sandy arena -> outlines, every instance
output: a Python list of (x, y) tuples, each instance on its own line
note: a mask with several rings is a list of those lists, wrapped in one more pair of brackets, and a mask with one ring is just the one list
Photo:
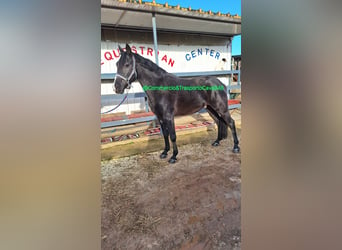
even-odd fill
[[(221, 145), (213, 148), (211, 144), (215, 137), (205, 139), (199, 143), (184, 145), (179, 147), (178, 161), (174, 164), (169, 164), (166, 159), (158, 158), (162, 148), (157, 152), (147, 153), (102, 162), (101, 166), (102, 178), (102, 249), (156, 249), (160, 250), (175, 249), (187, 250), (214, 249), (240, 249), (241, 240), (240, 213), (241, 205), (240, 200), (241, 176), (240, 167), (241, 159), (240, 154), (231, 153), (232, 143), (231, 134), (229, 130), (228, 139), (221, 141)], [(240, 130), (237, 131), (240, 139)]]

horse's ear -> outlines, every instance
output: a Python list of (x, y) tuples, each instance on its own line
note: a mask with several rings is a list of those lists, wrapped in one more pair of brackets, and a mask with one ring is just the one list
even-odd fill
[(131, 54), (131, 48), (127, 43), (126, 45), (126, 52), (129, 54)]
[(120, 53), (123, 53), (125, 51), (120, 47), (122, 46), (118, 45)]

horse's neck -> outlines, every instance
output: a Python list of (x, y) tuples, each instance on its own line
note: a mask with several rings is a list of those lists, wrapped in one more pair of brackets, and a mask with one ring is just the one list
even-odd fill
[(156, 100), (156, 98), (154, 94), (157, 92), (155, 91), (149, 91), (144, 89), (144, 86), (156, 86), (158, 85), (158, 81), (152, 81), (144, 74), (150, 74), (147, 72), (140, 72), (140, 76), (142, 77), (138, 77), (138, 81), (141, 85), (143, 87), (144, 91), (146, 94), (150, 103), (151, 108), (154, 107)]
[(147, 86), (156, 86), (162, 83), (161, 81), (162, 77), (162, 74), (159, 74), (143, 66), (143, 59), (140, 59), (137, 65), (138, 80), (142, 86), (142, 87)]
[(157, 91), (152, 91), (146, 90), (145, 91), (144, 86), (157, 86), (161, 84), (162, 82), (162, 78), (161, 74), (160, 76), (154, 72), (142, 66), (140, 61), (140, 63), (137, 63), (137, 70), (138, 76), (137, 80), (141, 85), (143, 87), (144, 91), (148, 97), (149, 105), (153, 112), (155, 112), (154, 107), (155, 109), (155, 106), (158, 101), (158, 99), (156, 95)]

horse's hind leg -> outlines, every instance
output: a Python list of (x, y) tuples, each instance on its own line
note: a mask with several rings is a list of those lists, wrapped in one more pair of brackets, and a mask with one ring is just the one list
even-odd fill
[(210, 115), (217, 125), (218, 129), (218, 134), (217, 138), (212, 144), (212, 146), (218, 146), (219, 144), (220, 139), (221, 141), (221, 132), (220, 134), (221, 130), (219, 128), (219, 121), (217, 117), (210, 111), (208, 109), (208, 114)]
[(239, 142), (237, 136), (236, 130), (235, 123), (234, 119), (232, 118), (229, 112), (230, 111), (226, 111), (222, 116), (222, 117), (225, 121), (231, 130), (232, 132), (234, 143), (233, 152), (235, 153), (239, 153), (240, 151)]
[(212, 146), (218, 146), (221, 140), (227, 137), (227, 126), (223, 120), (219, 116), (217, 112), (209, 106), (208, 105), (207, 110), (209, 114), (215, 122), (217, 124), (218, 130), (218, 134), (217, 138), (212, 144)]

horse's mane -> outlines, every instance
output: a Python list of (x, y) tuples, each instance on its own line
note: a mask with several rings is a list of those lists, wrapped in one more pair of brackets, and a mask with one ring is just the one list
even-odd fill
[(138, 54), (134, 54), (136, 58), (137, 58), (140, 63), (141, 66), (149, 70), (150, 71), (157, 73), (167, 73), (167, 71), (166, 71), (160, 67), (150, 60)]

